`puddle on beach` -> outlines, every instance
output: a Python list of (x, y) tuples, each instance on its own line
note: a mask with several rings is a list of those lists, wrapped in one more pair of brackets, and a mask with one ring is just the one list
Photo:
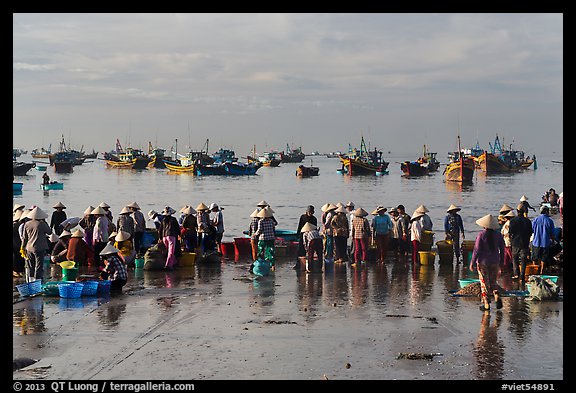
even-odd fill
[[(384, 264), (369, 263), (356, 269), (346, 264), (338, 264), (329, 272), (308, 274), (292, 269), (294, 260), (287, 258), (277, 261), (277, 271), (266, 277), (256, 277), (248, 272), (249, 262), (243, 261), (178, 268), (172, 272), (131, 270), (129, 281), (122, 294), (103, 297), (84, 297), (77, 299), (37, 296), (15, 303), (13, 307), (13, 357), (51, 358), (51, 365), (42, 372), (42, 378), (55, 379), (327, 379), (487, 379), (539, 379), (554, 380), (563, 378), (563, 301), (537, 302), (521, 296), (505, 296), (503, 309), (484, 314), (478, 310), (479, 299), (454, 296), (460, 278), (472, 278), (473, 274), (461, 265), (442, 264), (413, 266), (409, 261), (391, 258)], [(514, 291), (520, 289), (510, 280), (499, 280), (504, 289)], [(14, 378), (35, 378), (31, 373), (15, 371)], [(417, 360), (398, 355), (406, 353), (422, 354)], [(47, 272), (47, 279), (59, 279), (57, 272)], [(60, 358), (76, 359), (74, 368)]]

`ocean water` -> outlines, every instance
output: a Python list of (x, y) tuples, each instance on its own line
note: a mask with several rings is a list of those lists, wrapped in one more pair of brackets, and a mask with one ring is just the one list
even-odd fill
[[(360, 270), (341, 265), (331, 273), (301, 274), (292, 269), (293, 259), (278, 260), (276, 273), (258, 280), (246, 272), (250, 261), (224, 260), (217, 266), (200, 266), (174, 272), (130, 270), (128, 286), (131, 293), (110, 299), (81, 299), (75, 305), (63, 304), (65, 299), (36, 297), (13, 305), (13, 357), (50, 358), (53, 366), (35, 379), (85, 379), (84, 370), (91, 369), (90, 379), (105, 377), (94, 369), (94, 359), (125, 359), (124, 351), (134, 352), (117, 371), (106, 370), (106, 378), (156, 379), (160, 374), (168, 379), (196, 378), (205, 379), (319, 379), (326, 374), (330, 379), (509, 380), (563, 380), (563, 301), (539, 302), (514, 296), (504, 298), (504, 308), (483, 317), (476, 299), (452, 296), (460, 278), (475, 277), (464, 265), (415, 265), (392, 257), (384, 264), (369, 264)], [(64, 190), (41, 191), (41, 173), (32, 168), (28, 175), (14, 179), (24, 183), (22, 194), (14, 195), (13, 201), (28, 206), (36, 204), (50, 214), (52, 205), (62, 201), (69, 217), (82, 214), (87, 206), (107, 202), (116, 218), (124, 205), (136, 201), (145, 213), (150, 209), (161, 210), (167, 205), (179, 210), (181, 206), (216, 203), (224, 208), (225, 240), (232, 240), (248, 228), (252, 211), (263, 198), (273, 207), (280, 229), (295, 229), (307, 205), (314, 205), (319, 219), (323, 203), (352, 202), (370, 212), (378, 205), (390, 207), (404, 204), (410, 215), (419, 204), (428, 206), (438, 241), (443, 238), (443, 220), (451, 203), (460, 207), (467, 239), (473, 240), (480, 229), (474, 221), (488, 213), (496, 215), (504, 202), (515, 207), (523, 194), (537, 210), (542, 194), (550, 188), (563, 192), (563, 174), (562, 157), (538, 157), (538, 167), (520, 173), (488, 176), (477, 171), (473, 184), (465, 187), (445, 182), (441, 171), (425, 177), (408, 179), (401, 176), (400, 162), (412, 158), (391, 156), (388, 176), (349, 177), (338, 174), (339, 160), (325, 157), (307, 157), (303, 163), (320, 167), (319, 176), (305, 179), (295, 177), (296, 164), (282, 164), (276, 168), (262, 167), (256, 176), (227, 177), (221, 176), (198, 177), (155, 169), (137, 171), (106, 168), (102, 159), (76, 167), (72, 174), (57, 174), (49, 167), (50, 179), (64, 182)], [(442, 353), (431, 361), (396, 360), (398, 352)], [(519, 290), (517, 282), (504, 277), (498, 283), (507, 290)], [(99, 342), (84, 332), (106, 332), (106, 339)], [(76, 359), (77, 368), (55, 358)], [(47, 273), (58, 280), (58, 268)], [(15, 378), (31, 378), (30, 374), (15, 374)], [(186, 364), (186, 374), (178, 374), (182, 364)], [(147, 345), (141, 348), (140, 337), (146, 338)], [(31, 161), (30, 156), (21, 156), (19, 161)], [(558, 215), (552, 216), (557, 225), (561, 225)], [(156, 365), (160, 355), (164, 369)], [(154, 337), (145, 336), (150, 331), (156, 332)], [(72, 337), (78, 345), (69, 346)], [(557, 283), (563, 288), (563, 276)], [(153, 377), (148, 370), (157, 370)]]

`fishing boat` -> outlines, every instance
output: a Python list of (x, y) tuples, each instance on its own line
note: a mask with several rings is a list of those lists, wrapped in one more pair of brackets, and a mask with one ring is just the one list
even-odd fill
[(423, 150), (423, 155), (416, 160), (423, 166), (427, 167), (429, 172), (435, 172), (439, 170), (440, 164), (440, 162), (436, 159), (437, 153), (433, 152), (429, 152), (429, 151), (426, 145), (424, 145)]
[(59, 151), (53, 155), (52, 161), (52, 165), (53, 165), (56, 173), (72, 173), (74, 165), (74, 159), (71, 153), (67, 151)]
[(405, 161), (401, 163), (401, 169), (403, 173), (403, 176), (408, 177), (424, 176), (429, 174), (429, 169), (427, 165), (423, 165), (420, 161)]
[(193, 161), (184, 160), (180, 159), (181, 160), (176, 161), (165, 159), (163, 161), (165, 166), (168, 170), (172, 172), (183, 173), (188, 173), (195, 174), (195, 165)]
[(97, 153), (94, 149), (92, 149), (92, 153), (86, 154), (85, 153), (81, 156), (86, 159), (96, 159), (98, 155), (98, 151)]
[(46, 184), (41, 184), (41, 189), (44, 190), (63, 190), (64, 186), (64, 184), (60, 182), (54, 181), (53, 181)]
[(471, 184), (476, 167), (476, 163), (473, 157), (465, 154), (460, 147), (460, 137), (458, 134), (458, 152), (452, 156), (451, 161), (447, 165), (443, 173), (445, 176), (446, 181), (455, 182), (459, 182), (463, 184)]
[(15, 194), (22, 193), (23, 183), (21, 182), (13, 182), (13, 194)]
[(263, 165), (259, 162), (252, 163), (230, 162), (224, 163), (224, 167), (228, 175), (255, 175), (258, 170)]
[(375, 148), (373, 151), (366, 148), (364, 139), (362, 136), (360, 148), (361, 149), (351, 148), (349, 144), (349, 150), (347, 155), (341, 155), (339, 158), (342, 164), (342, 173), (345, 168), (347, 174), (351, 176), (356, 175), (375, 175), (376, 172), (385, 172), (389, 164), (382, 157), (382, 151)]
[(148, 157), (150, 158), (150, 162), (148, 163), (148, 167), (151, 168), (166, 168), (166, 167), (163, 160), (165, 156), (165, 149), (163, 149), (156, 147), (154, 148), (151, 143), (152, 142), (149, 142), (148, 149)]
[(294, 149), (290, 148), (288, 144), (286, 146), (286, 150), (283, 152), (279, 152), (281, 162), (284, 163), (298, 163), (302, 162), (305, 157), (305, 155), (302, 151), (301, 147), (295, 148)]
[(39, 149), (33, 149), (31, 153), (31, 156), (34, 158), (50, 158), (48, 157), (52, 154), (51, 149), (51, 143), (48, 148), (48, 149), (43, 148), (43, 147)]
[(297, 169), (296, 170), (296, 176), (301, 177), (305, 177), (318, 176), (319, 174), (319, 167), (309, 166), (299, 165)]
[(236, 157), (235, 152), (234, 150), (221, 148), (218, 150), (211, 156), (213, 160), (214, 158), (214, 163), (236, 162), (237, 162), (238, 158)]
[(510, 149), (503, 149), (498, 136), (497, 134), (493, 145), (489, 143), (491, 150), (490, 152), (486, 151), (476, 158), (477, 167), (487, 174), (499, 173), (516, 172), (524, 168), (522, 164), (523, 162), (528, 163), (527, 168), (532, 162), (524, 160), (524, 153), (521, 151), (513, 150), (510, 144)]
[(195, 174), (199, 176), (220, 175), (226, 175), (227, 173), (225, 169), (224, 163), (205, 164), (198, 163), (194, 164), (196, 169)]
[(19, 162), (13, 161), (13, 175), (18, 176), (22, 176), (26, 175), (28, 171), (32, 168), (36, 166), (36, 163), (32, 162), (32, 163)]
[(151, 160), (148, 156), (144, 154), (142, 150), (129, 147), (124, 150), (121, 145), (118, 139), (116, 141), (116, 155), (109, 153), (105, 156), (106, 166), (110, 168), (127, 169), (134, 169), (139, 170), (146, 169)]
[(278, 167), (281, 162), (279, 155), (279, 153), (275, 151), (265, 152), (259, 155), (256, 155), (256, 146), (254, 145), (252, 156), (247, 156), (248, 163), (255, 162), (261, 162), (262, 166), (273, 167)]

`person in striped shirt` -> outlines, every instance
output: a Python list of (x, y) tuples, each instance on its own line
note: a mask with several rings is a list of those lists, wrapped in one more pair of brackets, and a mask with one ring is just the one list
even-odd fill
[(304, 248), (305, 248), (307, 257), (306, 264), (306, 272), (310, 272), (313, 261), (314, 255), (315, 253), (319, 261), (319, 265), (322, 266), (323, 262), (323, 251), (322, 238), (316, 226), (310, 223), (306, 223), (302, 228)]
[(355, 260), (352, 266), (356, 266), (357, 263), (365, 263), (367, 259), (367, 255), (369, 243), (369, 239), (371, 235), (371, 230), (369, 222), (366, 218), (368, 214), (363, 208), (359, 208), (354, 211), (354, 218), (352, 221), (351, 236), (354, 242), (354, 258)]
[(111, 291), (121, 291), (123, 286), (127, 283), (127, 272), (125, 264), (123, 263), (118, 254), (121, 251), (109, 244), (99, 253), (105, 265), (101, 272), (101, 276), (104, 280), (108, 279), (112, 280), (110, 288)]
[(271, 207), (266, 207), (258, 212), (257, 217), (259, 217), (258, 226), (256, 232), (252, 235), (258, 239), (258, 255), (270, 262), (272, 272), (275, 268), (275, 220), (273, 220), (273, 215)]

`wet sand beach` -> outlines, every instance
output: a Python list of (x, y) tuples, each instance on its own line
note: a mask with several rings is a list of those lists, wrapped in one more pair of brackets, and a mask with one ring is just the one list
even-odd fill
[[(308, 274), (293, 270), (294, 258), (279, 258), (276, 272), (266, 277), (256, 277), (248, 272), (249, 261), (222, 260), (220, 264), (181, 267), (169, 272), (131, 269), (128, 284), (120, 295), (74, 299), (40, 296), (16, 301), (13, 307), (13, 358), (29, 357), (40, 361), (13, 374), (13, 379), (106, 380), (512, 380), (563, 380), (563, 301), (537, 302), (521, 296), (506, 296), (503, 308), (485, 315), (478, 309), (479, 299), (457, 296), (450, 292), (458, 289), (458, 279), (472, 276), (461, 264), (412, 265), (410, 261), (391, 257), (383, 265), (372, 262), (363, 267), (353, 268), (347, 264), (335, 265), (334, 271)], [(518, 283), (502, 278), (499, 285), (510, 291), (517, 290)], [(60, 268), (56, 267), (48, 274), (57, 279)]]

